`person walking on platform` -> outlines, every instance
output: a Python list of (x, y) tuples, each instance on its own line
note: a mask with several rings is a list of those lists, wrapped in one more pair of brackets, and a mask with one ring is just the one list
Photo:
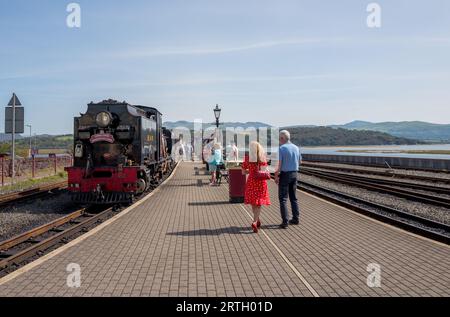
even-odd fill
[[(288, 228), (288, 224), (297, 225), (299, 224), (299, 217), (300, 215), (298, 201), (296, 195), (298, 171), (301, 161), (301, 156), (299, 148), (290, 141), (290, 134), (287, 130), (280, 131), (279, 140), (281, 145), (279, 151), (279, 162), (277, 171), (275, 173), (275, 181), (279, 187), (279, 198), (282, 223), (280, 227), (284, 229)], [(291, 205), (293, 218), (288, 221), (288, 214), (287, 203), (288, 195)]]
[(267, 182), (270, 178), (270, 173), (267, 168), (267, 162), (263, 147), (257, 142), (252, 142), (250, 145), (250, 154), (245, 156), (242, 166), (242, 170), (243, 174), (248, 174), (248, 177), (245, 190), (244, 203), (252, 206), (253, 216), (252, 230), (256, 233), (261, 226), (261, 222), (260, 217), (263, 204), (264, 205), (271, 205), (270, 200)]
[(239, 159), (239, 150), (235, 143), (233, 142), (231, 142), (231, 150), (230, 161), (232, 161), (237, 162)]
[(222, 152), (222, 148), (220, 144), (219, 143), (215, 143), (213, 147), (213, 151), (209, 162), (209, 170), (211, 173), (211, 181), (210, 186), (216, 186), (217, 184), (217, 172), (218, 166), (222, 164), (223, 163)]

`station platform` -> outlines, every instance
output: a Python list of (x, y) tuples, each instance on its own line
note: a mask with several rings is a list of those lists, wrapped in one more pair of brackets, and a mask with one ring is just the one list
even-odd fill
[[(299, 226), (291, 226), (286, 230), (278, 228), (280, 221), (276, 184), (270, 182), (272, 205), (262, 210), (262, 230), (256, 235), (251, 230), (251, 207), (240, 204), (229, 204), (228, 199), (228, 184), (224, 183), (219, 187), (211, 187), (201, 164), (186, 162), (179, 164), (171, 177), (148, 197), (84, 235), (0, 280), (0, 296), (215, 296), (222, 297), (249, 296), (253, 297), (280, 296), (450, 296), (450, 247), (387, 225), (302, 192), (298, 193), (301, 209), (301, 222)], [(80, 287), (68, 287), (68, 266), (71, 262), (80, 266)], [(380, 265), (380, 287), (370, 287), (367, 282), (370, 264)]]

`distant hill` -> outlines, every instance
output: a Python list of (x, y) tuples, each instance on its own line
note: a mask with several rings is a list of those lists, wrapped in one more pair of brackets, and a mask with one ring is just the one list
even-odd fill
[(334, 125), (329, 127), (337, 128), (341, 128), (355, 130), (367, 130), (387, 133), (397, 137), (408, 138), (433, 142), (450, 142), (450, 124), (435, 124), (426, 122), (418, 121), (390, 122), (375, 123), (363, 121), (354, 121), (343, 125)]
[(353, 130), (341, 128), (323, 127), (288, 127), (291, 134), (292, 141), (297, 144), (303, 146), (345, 146), (368, 145), (409, 145), (426, 143), (423, 141), (397, 137), (382, 132), (362, 130)]
[[(37, 138), (32, 137), (32, 145), (36, 144), (37, 148), (42, 149), (71, 149), (73, 141), (73, 135), (39, 135), (35, 137)], [(17, 146), (23, 146), (28, 147), (30, 141), (29, 137), (25, 137), (17, 141)]]

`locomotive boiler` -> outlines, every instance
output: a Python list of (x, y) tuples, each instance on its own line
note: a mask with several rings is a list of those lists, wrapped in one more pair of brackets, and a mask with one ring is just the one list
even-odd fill
[(172, 167), (171, 153), (172, 141), (170, 131), (162, 127), (162, 115), (156, 108), (138, 105), (134, 105), (110, 99), (97, 103), (89, 102), (87, 112), (74, 119), (74, 163), (72, 167), (66, 168), (68, 175), (68, 188), (74, 202), (92, 204), (104, 204), (131, 203), (134, 197), (157, 185), (165, 173), (169, 172)]

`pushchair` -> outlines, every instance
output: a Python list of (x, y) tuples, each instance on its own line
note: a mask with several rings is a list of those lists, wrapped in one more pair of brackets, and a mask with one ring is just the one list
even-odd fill
[(222, 179), (225, 178), (228, 182), (228, 173), (226, 169), (226, 167), (224, 163), (222, 163), (217, 165), (216, 174), (216, 179), (217, 185), (221, 185)]

